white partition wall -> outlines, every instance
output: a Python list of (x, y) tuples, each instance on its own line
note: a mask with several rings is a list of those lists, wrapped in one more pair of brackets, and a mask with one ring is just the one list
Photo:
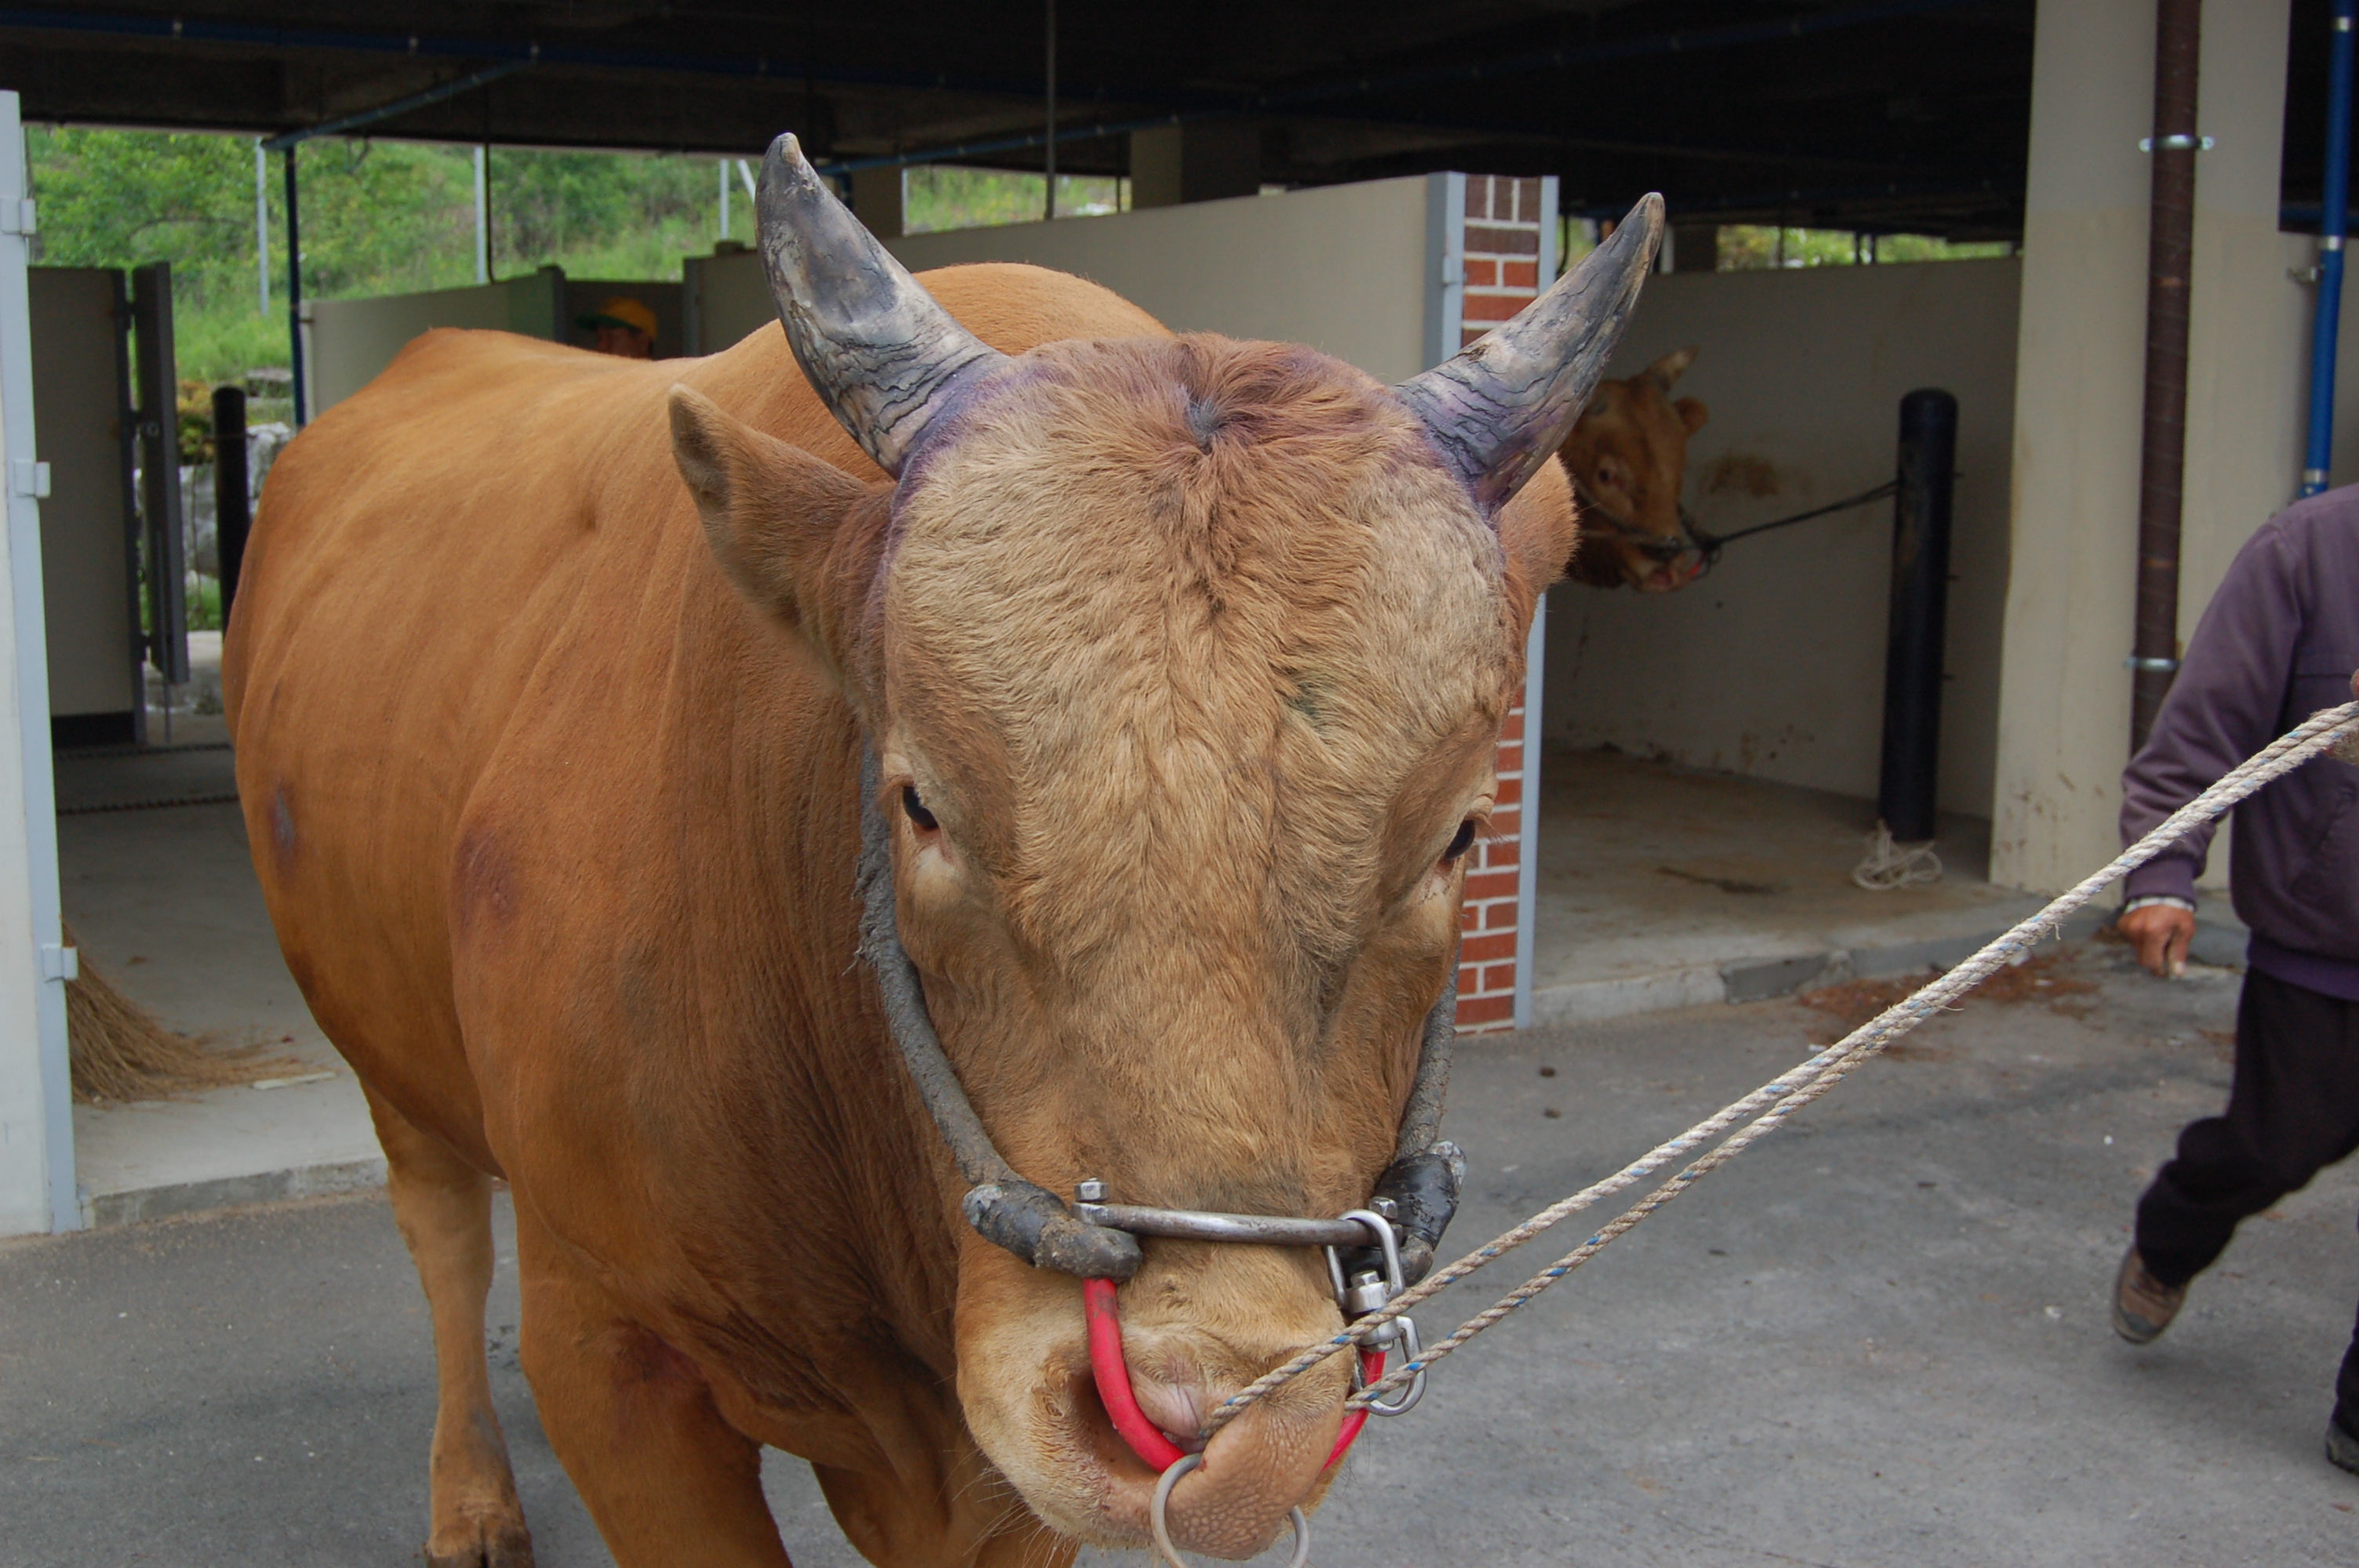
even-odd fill
[(560, 270), (550, 266), (528, 276), (475, 287), (367, 298), (305, 301), (307, 381), (310, 416), (315, 416), (374, 379), (414, 337), (437, 327), (495, 329), (552, 341), (563, 341), (567, 325), (565, 279)]
[[(1690, 439), (1687, 501), (1701, 527), (1723, 534), (1859, 492), (1890, 479), (1897, 465), (1897, 401), (1914, 387), (1942, 386), (1960, 399), (1960, 429), (1939, 789), (1944, 808), (1989, 815), (1996, 740), (2000, 635), (2006, 588), (2019, 263), (1999, 260), (1669, 275), (1650, 278), (1611, 373), (1630, 376), (1664, 353), (1692, 345), (1701, 352), (1675, 390), (1708, 405), (1710, 422)], [(1669, 596), (1566, 585), (1553, 591), (1548, 738), (1872, 798), (1877, 788), (1893, 506), (1889, 501), (1734, 544), (1711, 577)]]
[(5, 446), (5, 583), (0, 600), (0, 697), (9, 705), (11, 722), (0, 723), (0, 1235), (74, 1228), (77, 1219), (63, 984), (71, 957), (61, 941), (42, 590), (39, 498), (47, 487), (35, 440), (27, 278), (27, 238), (34, 226), (16, 92), (0, 91), (0, 446)]
[[(1424, 307), (1435, 259), (1428, 250), (1431, 185), (1464, 177), (1435, 175), (1136, 211), (1100, 217), (904, 236), (887, 241), (888, 248), (912, 271), (983, 261), (1027, 263), (1086, 276), (1136, 304), (1173, 329), (1306, 342), (1386, 380), (1398, 380), (1427, 365), (1430, 330)], [(714, 352), (776, 319), (757, 253), (742, 250), (690, 263), (699, 351)]]
[(42, 418), (40, 457), (49, 470), (49, 492), (42, 503), (41, 528), (49, 711), (65, 745), (78, 745), (116, 730), (124, 740), (137, 735), (136, 711), (145, 698), (136, 553), (138, 524), (131, 504), (120, 420), (131, 398), (119, 316), (127, 302), (123, 276), (113, 268), (38, 268), (30, 270), (36, 398)]

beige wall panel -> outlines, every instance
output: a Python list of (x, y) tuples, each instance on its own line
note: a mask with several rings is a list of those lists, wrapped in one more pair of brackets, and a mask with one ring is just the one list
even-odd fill
[[(1025, 262), (1088, 277), (1136, 303), (1174, 329), (1305, 342), (1392, 382), (1421, 370), (1427, 262), (1427, 178), (1418, 177), (1047, 222), (905, 236), (889, 246), (912, 271), (983, 261)], [(711, 352), (776, 319), (757, 254), (702, 257), (694, 265), (701, 346)]]
[(119, 275), (101, 268), (32, 268), (28, 271), (35, 399), (39, 416), (39, 452), (51, 470), (51, 491), (39, 508), (49, 709), (56, 717), (128, 712), (137, 694), (122, 449), (119, 434), (121, 402), (114, 304)]
[[(1987, 814), (1994, 762), (2000, 618), (2006, 575), (2006, 524), (2018, 268), (2011, 259), (1973, 262), (1659, 276), (1649, 280), (1613, 374), (1629, 375), (1666, 351), (1693, 344), (1702, 351), (1677, 390), (1705, 401), (1712, 419), (1691, 440), (1688, 502), (1705, 528), (1722, 534), (1863, 491), (1891, 477), (1897, 462), (1899, 397), (1915, 387), (1942, 386), (1959, 397), (1961, 420), (1939, 793), (1945, 809)], [(1712, 576), (1668, 597), (1564, 585), (1550, 593), (1547, 735), (1580, 746), (1608, 744), (1686, 763), (1871, 797), (1876, 793), (1893, 508), (1886, 502), (1733, 545)]]
[(441, 327), (502, 330), (544, 339), (561, 339), (569, 319), (563, 316), (564, 276), (552, 268), (526, 276), (482, 286), (369, 298), (306, 302), (309, 396), (313, 416), (354, 393), (386, 368), (404, 346), (428, 330)]

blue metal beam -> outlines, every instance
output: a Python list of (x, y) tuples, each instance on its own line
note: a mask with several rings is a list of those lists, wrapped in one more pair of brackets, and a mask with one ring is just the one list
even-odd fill
[(2332, 0), (2330, 42), (2330, 85), (2321, 224), (2321, 248), (2314, 309), (2306, 454), (2299, 494), (2306, 497), (2327, 489), (2332, 459), (2335, 384), (2347, 213), (2354, 55), (2354, 12), (2359, 10), (2359, 0)]

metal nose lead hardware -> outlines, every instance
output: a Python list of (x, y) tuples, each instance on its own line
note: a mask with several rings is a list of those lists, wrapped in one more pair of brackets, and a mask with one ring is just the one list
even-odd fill
[[(1387, 1215), (1374, 1209), (1348, 1211), (1343, 1219), (1357, 1221), (1377, 1239), (1384, 1268), (1381, 1278), (1372, 1270), (1356, 1271), (1349, 1281), (1344, 1279), (1340, 1256), (1332, 1245), (1326, 1252), (1329, 1273), (1340, 1306), (1348, 1320), (1354, 1320), (1380, 1308), (1407, 1288), (1396, 1227)], [(1413, 1360), (1422, 1350), (1413, 1320), (1404, 1314), (1373, 1328), (1360, 1341), (1364, 1350), (1381, 1353), (1404, 1341)], [(1388, 1417), (1408, 1413), (1422, 1398), (1426, 1375), (1422, 1368), (1395, 1401), (1370, 1400), (1365, 1407), (1373, 1414)], [(1392, 1206), (1384, 1200), (1377, 1200), (1384, 1208)]]

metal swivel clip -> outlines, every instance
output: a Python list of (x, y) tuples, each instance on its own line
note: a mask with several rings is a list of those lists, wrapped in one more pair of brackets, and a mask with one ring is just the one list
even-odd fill
[[(1379, 1309), (1407, 1288), (1395, 1225), (1397, 1206), (1389, 1198), (1376, 1198), (1370, 1209), (1349, 1211), (1343, 1218), (1358, 1221), (1377, 1242), (1383, 1269), (1356, 1268), (1347, 1280), (1338, 1248), (1324, 1248), (1331, 1281), (1339, 1306), (1348, 1325)], [(1383, 1357), (1398, 1346), (1413, 1362), (1422, 1354), (1415, 1321), (1405, 1314), (1377, 1325), (1357, 1339), (1364, 1350)], [(1422, 1398), (1427, 1376), (1421, 1368), (1405, 1390), (1393, 1400), (1370, 1400), (1364, 1408), (1376, 1416), (1391, 1417), (1408, 1413)]]

